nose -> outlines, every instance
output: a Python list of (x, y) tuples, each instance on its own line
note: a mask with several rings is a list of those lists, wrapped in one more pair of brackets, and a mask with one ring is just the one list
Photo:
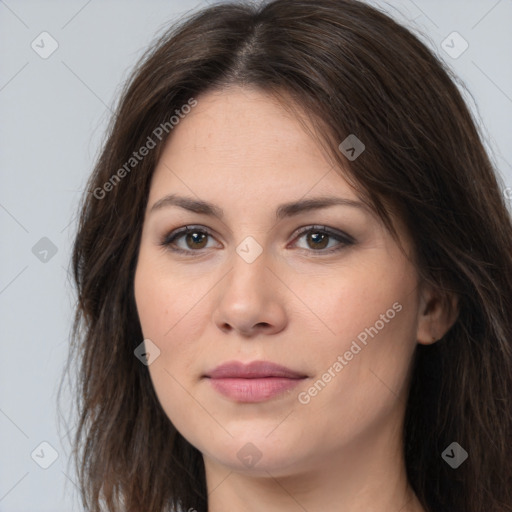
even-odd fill
[(275, 334), (281, 331), (286, 327), (287, 319), (284, 303), (284, 296), (285, 286), (276, 276), (271, 266), (270, 259), (264, 251), (255, 261), (248, 263), (236, 253), (233, 256), (233, 264), (231, 269), (217, 287), (217, 302), (213, 315), (213, 319), (217, 327), (225, 333), (233, 332), (246, 337), (253, 337), (259, 334)]

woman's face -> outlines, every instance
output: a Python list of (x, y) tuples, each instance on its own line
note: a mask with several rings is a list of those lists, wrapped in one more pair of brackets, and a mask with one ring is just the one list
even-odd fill
[[(219, 466), (236, 471), (283, 475), (361, 455), (399, 441), (411, 359), (419, 336), (426, 336), (424, 308), (415, 268), (377, 218), (360, 201), (356, 193), (329, 163), (318, 146), (297, 121), (265, 93), (249, 89), (233, 88), (201, 96), (196, 107), (175, 126), (155, 171), (151, 185), (135, 278), (135, 297), (143, 333), (161, 352), (148, 368), (162, 408), (180, 433), (202, 452), (208, 467)], [(269, 362), (289, 370), (283, 371), (268, 365), (243, 366), (253, 362)], [(214, 371), (220, 366), (234, 361), (237, 365)], [(188, 235), (181, 232), (186, 225), (191, 228)], [(153, 345), (145, 343), (151, 354)]]

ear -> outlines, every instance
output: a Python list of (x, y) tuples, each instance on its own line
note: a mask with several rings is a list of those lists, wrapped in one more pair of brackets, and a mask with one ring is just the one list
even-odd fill
[(458, 297), (454, 293), (448, 292), (441, 293), (432, 286), (424, 284), (420, 296), (418, 315), (417, 342), (421, 344), (428, 345), (437, 341), (443, 337), (453, 325), (458, 317), (459, 311)]

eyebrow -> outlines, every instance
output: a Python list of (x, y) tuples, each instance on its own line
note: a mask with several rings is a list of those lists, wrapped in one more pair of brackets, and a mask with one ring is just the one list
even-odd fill
[[(322, 196), (314, 198), (285, 203), (279, 206), (276, 210), (276, 219), (280, 220), (286, 217), (291, 217), (308, 211), (320, 209), (338, 205), (359, 208), (365, 210), (367, 209), (366, 205), (361, 202), (335, 196)], [(150, 213), (167, 207), (176, 206), (198, 214), (201, 214), (223, 219), (224, 213), (221, 208), (209, 202), (182, 196), (175, 194), (170, 194), (160, 199), (154, 203), (150, 210)]]

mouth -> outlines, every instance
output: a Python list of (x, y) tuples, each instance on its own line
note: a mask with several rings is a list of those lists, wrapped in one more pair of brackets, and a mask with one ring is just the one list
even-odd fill
[(256, 361), (246, 364), (236, 361), (230, 361), (219, 366), (202, 376), (209, 381), (215, 391), (232, 400), (238, 402), (253, 403), (268, 400), (293, 388), (308, 377), (305, 373), (298, 372), (277, 364), (266, 361)]

